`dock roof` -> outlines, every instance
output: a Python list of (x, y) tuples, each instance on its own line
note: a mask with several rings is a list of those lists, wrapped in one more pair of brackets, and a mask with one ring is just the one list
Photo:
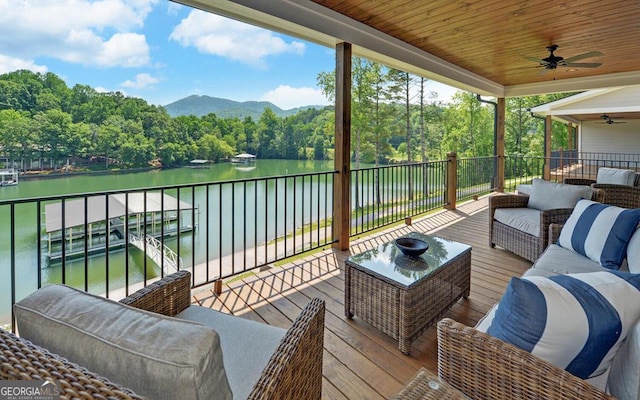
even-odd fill
[[(126, 193), (86, 197), (86, 223), (89, 224), (105, 220), (107, 215), (107, 200), (108, 202), (108, 219), (115, 218), (123, 216), (153, 212), (168, 211), (183, 210), (192, 210), (192, 205), (165, 193), (163, 197), (161, 192), (146, 192), (146, 209), (145, 205), (145, 192), (140, 192), (124, 194)], [(65, 218), (64, 223), (64, 228), (71, 228), (85, 225), (85, 198), (64, 201)], [(58, 231), (62, 229), (62, 202), (45, 205), (45, 224), (47, 233)]]

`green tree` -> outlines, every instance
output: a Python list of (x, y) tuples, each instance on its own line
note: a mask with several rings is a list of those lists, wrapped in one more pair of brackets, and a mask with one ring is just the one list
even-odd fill
[(279, 119), (270, 108), (266, 108), (260, 118), (258, 124), (257, 134), (258, 140), (257, 156), (261, 158), (271, 159), (272, 158), (278, 158), (279, 155), (277, 151), (278, 147), (276, 142), (277, 138), (281, 133), (281, 124)]
[(137, 134), (133, 135), (126, 135), (124, 141), (121, 145), (119, 151), (120, 158), (125, 166), (138, 167), (147, 166), (154, 156), (154, 145), (150, 139), (141, 134)]
[(104, 157), (105, 167), (107, 170), (109, 167), (110, 160), (117, 157), (120, 145), (124, 139), (124, 126), (125, 122), (123, 118), (118, 116), (113, 116), (106, 120), (104, 124), (100, 125), (97, 131), (97, 136), (93, 146), (97, 156), (101, 156)]
[(215, 161), (219, 161), (222, 159), (232, 156), (234, 151), (232, 147), (227, 144), (224, 140), (220, 139), (217, 135), (211, 134), (207, 134), (198, 140), (197, 146), (199, 150), (198, 154), (200, 158)]
[(389, 69), (388, 74), (389, 84), (387, 88), (389, 101), (393, 104), (397, 104), (402, 105), (398, 108), (398, 120), (404, 121), (405, 133), (406, 155), (409, 162), (413, 161), (412, 146), (411, 104), (411, 95), (410, 93), (413, 82), (413, 78), (409, 73), (395, 69)]

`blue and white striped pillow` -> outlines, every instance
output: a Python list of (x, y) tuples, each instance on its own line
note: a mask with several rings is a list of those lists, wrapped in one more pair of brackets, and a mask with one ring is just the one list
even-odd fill
[(602, 204), (589, 200), (580, 200), (564, 225), (557, 243), (562, 247), (570, 249), (599, 263), (604, 267), (611, 269), (618, 269), (624, 261), (627, 245), (637, 226), (640, 221), (640, 209), (628, 209)]
[(619, 347), (636, 321), (640, 318), (640, 275), (617, 271), (603, 271), (588, 273), (559, 275), (550, 277), (535, 276), (523, 278), (512, 278), (499, 304), (480, 322), (476, 328), (533, 354), (583, 379), (600, 375), (608, 369)]

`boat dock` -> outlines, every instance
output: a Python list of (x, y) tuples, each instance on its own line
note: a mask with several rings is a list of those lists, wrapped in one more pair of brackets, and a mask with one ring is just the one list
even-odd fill
[(2, 169), (0, 172), (0, 187), (13, 186), (17, 185), (19, 181), (19, 176), (18, 170), (14, 169)]
[[(72, 259), (92, 255), (102, 254), (106, 252), (121, 249), (130, 244), (144, 252), (156, 263), (170, 270), (177, 268), (181, 262), (172, 250), (164, 244), (164, 238), (195, 230), (196, 225), (192, 219), (193, 208), (189, 203), (178, 200), (172, 196), (155, 192), (145, 193), (116, 194), (105, 196), (94, 196), (49, 204), (45, 205), (46, 256), (49, 262), (61, 261), (64, 253), (65, 259)], [(63, 208), (65, 217), (63, 221)]]

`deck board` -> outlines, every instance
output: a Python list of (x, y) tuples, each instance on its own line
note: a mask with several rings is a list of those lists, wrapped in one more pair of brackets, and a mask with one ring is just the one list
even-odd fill
[(519, 276), (531, 266), (530, 262), (503, 250), (489, 247), (488, 230), (488, 196), (462, 205), (453, 211), (442, 210), (421, 219), (414, 220), (412, 225), (394, 227), (371, 235), (354, 238), (348, 251), (326, 250), (224, 285), (221, 295), (216, 295), (207, 287), (194, 289), (194, 302), (203, 306), (280, 327), (288, 327), (311, 298), (316, 297), (324, 299), (326, 303), (323, 370), (323, 399), (339, 400), (350, 399), (391, 399), (422, 366), (437, 372), (437, 342), (435, 325), (431, 327), (413, 343), (410, 357), (399, 352), (397, 342), (359, 319), (348, 320), (344, 314), (344, 286), (343, 265), (348, 256), (362, 252), (412, 231), (419, 231), (472, 245), (471, 292), (469, 299), (458, 301), (445, 316), (473, 326), (501, 296), (511, 276)]

